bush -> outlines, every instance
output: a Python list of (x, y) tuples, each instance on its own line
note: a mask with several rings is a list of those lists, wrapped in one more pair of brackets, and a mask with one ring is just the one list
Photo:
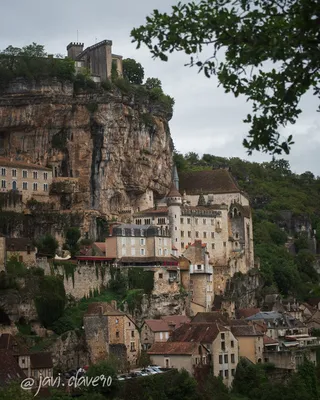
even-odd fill
[(12, 255), (7, 263), (6, 268), (7, 273), (15, 277), (24, 277), (27, 273), (28, 271), (25, 265), (21, 262), (19, 260), (17, 255)]
[(131, 93), (133, 89), (130, 83), (127, 79), (123, 78), (118, 78), (114, 80), (114, 82), (115, 86), (120, 89), (120, 90), (123, 94), (127, 94)]
[(101, 87), (106, 91), (110, 91), (112, 89), (112, 85), (109, 79), (105, 80), (101, 82)]
[(144, 76), (144, 69), (140, 63), (135, 61), (134, 59), (124, 59), (123, 62), (123, 74), (124, 76), (130, 83), (140, 85), (142, 84)]
[(56, 334), (60, 335), (64, 333), (75, 329), (76, 328), (73, 323), (73, 322), (70, 318), (66, 316), (62, 316), (56, 321), (52, 324), (51, 328)]
[(46, 234), (46, 235), (42, 237), (36, 241), (36, 246), (38, 250), (38, 254), (39, 253), (45, 256), (53, 258), (59, 246), (57, 240), (50, 234)]

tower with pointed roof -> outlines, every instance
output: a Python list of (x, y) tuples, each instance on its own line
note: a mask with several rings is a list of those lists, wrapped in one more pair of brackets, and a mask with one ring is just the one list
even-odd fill
[(172, 242), (172, 247), (176, 247), (176, 248), (180, 249), (181, 239), (181, 234), (180, 223), (181, 213), (182, 197), (176, 187), (174, 183), (173, 183), (167, 197), (168, 214), (170, 234)]

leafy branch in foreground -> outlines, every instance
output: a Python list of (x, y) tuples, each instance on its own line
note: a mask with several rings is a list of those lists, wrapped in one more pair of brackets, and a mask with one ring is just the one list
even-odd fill
[[(320, 4), (318, 0), (202, 0), (198, 3), (190, 2), (186, 4), (179, 3), (172, 7), (171, 15), (154, 10), (152, 15), (146, 19), (146, 24), (132, 30), (131, 35), (138, 48), (143, 44), (148, 47), (154, 58), (159, 58), (164, 61), (168, 61), (168, 53), (181, 51), (191, 56), (189, 66), (196, 66), (208, 77), (215, 74), (226, 92), (232, 92), (235, 96), (244, 95), (253, 105), (253, 110), (244, 121), (250, 125), (248, 137), (242, 142), (250, 155), (255, 150), (273, 154), (288, 154), (293, 143), (292, 135), (282, 141), (278, 128), (295, 123), (300, 113), (299, 102), (302, 96), (310, 89), (320, 98)], [(199, 55), (207, 45), (212, 49), (212, 56), (205, 60), (200, 60)], [(222, 63), (218, 58), (219, 54), (223, 56)]]

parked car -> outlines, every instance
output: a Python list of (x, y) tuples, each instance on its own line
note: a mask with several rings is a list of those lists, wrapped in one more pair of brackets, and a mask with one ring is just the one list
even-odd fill
[(140, 371), (138, 372), (142, 375), (140, 376), (148, 376), (151, 374), (146, 370), (148, 369), (143, 369)]
[(158, 372), (154, 369), (150, 367), (148, 367), (143, 370), (144, 371), (150, 375), (157, 374)]
[(127, 376), (125, 375), (118, 375), (117, 377), (118, 381), (121, 381), (127, 379)]
[(157, 366), (150, 366), (149, 368), (153, 370), (154, 371), (156, 372), (154, 373), (163, 373), (163, 370), (162, 372), (161, 367)]

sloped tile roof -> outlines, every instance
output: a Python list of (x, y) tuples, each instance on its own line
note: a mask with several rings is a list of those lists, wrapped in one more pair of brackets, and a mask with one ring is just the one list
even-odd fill
[(179, 328), (182, 325), (190, 322), (190, 319), (185, 315), (172, 315), (168, 316), (162, 316), (161, 319), (167, 322), (169, 326), (170, 325), (173, 324), (175, 325), (175, 329)]
[(262, 336), (263, 334), (255, 329), (255, 327), (251, 325), (241, 325), (239, 326), (232, 326), (231, 329), (232, 332), (235, 337), (254, 336)]
[(18, 167), (29, 169), (35, 169), (40, 170), (51, 171), (51, 169), (43, 166), (41, 165), (29, 163), (22, 161), (15, 160), (11, 161), (8, 159), (1, 157), (0, 158), (0, 166), (5, 166), (15, 168), (15, 167), (20, 168)]
[(184, 324), (179, 328), (173, 331), (171, 336), (170, 341), (181, 342), (211, 343), (215, 340), (220, 332), (226, 332), (230, 330), (223, 326), (218, 323), (192, 323), (194, 322), (188, 324)]
[(53, 364), (52, 357), (51, 353), (43, 352), (38, 352), (40, 353), (36, 353), (30, 354), (31, 369), (43, 369), (45, 368), (48, 369), (53, 368)]
[(223, 315), (220, 311), (213, 311), (211, 312), (198, 312), (193, 318), (191, 322), (193, 323), (195, 322), (210, 323), (214, 323), (227, 324), (229, 323), (229, 319)]
[(179, 187), (181, 192), (185, 191), (188, 195), (201, 193), (206, 194), (211, 194), (232, 193), (241, 192), (236, 182), (229, 171), (225, 169), (217, 169), (215, 170), (203, 171), (199, 171), (181, 172), (179, 176)]
[(146, 325), (154, 332), (169, 332), (170, 330), (169, 326), (167, 322), (161, 319), (148, 319), (150, 320), (145, 320)]
[(181, 197), (181, 195), (174, 184), (173, 183), (167, 196), (168, 197)]
[(260, 309), (258, 308), (245, 308), (243, 309), (237, 309), (235, 312), (236, 315), (238, 319), (244, 318), (244, 319), (252, 316), (260, 312)]
[(280, 343), (276, 340), (266, 335), (264, 335), (263, 338), (263, 344), (265, 345), (272, 344), (276, 344)]
[(18, 355), (29, 354), (29, 350), (15, 337), (10, 334), (6, 333), (4, 333), (0, 335), (0, 350), (8, 350), (14, 355)]
[(6, 250), (10, 252), (19, 251), (27, 251), (27, 247), (30, 246), (30, 251), (33, 252), (35, 251), (35, 247), (33, 244), (31, 239), (27, 238), (6, 238)]
[(197, 352), (198, 345), (197, 343), (183, 342), (157, 342), (152, 345), (152, 347), (148, 350), (148, 354), (157, 354), (162, 355), (160, 354), (171, 355), (192, 355), (196, 350)]
[(26, 376), (22, 370), (19, 366), (12, 353), (8, 350), (6, 350), (0, 349), (0, 386), (3, 386), (10, 383), (10, 382), (18, 380), (20, 381), (26, 378)]

